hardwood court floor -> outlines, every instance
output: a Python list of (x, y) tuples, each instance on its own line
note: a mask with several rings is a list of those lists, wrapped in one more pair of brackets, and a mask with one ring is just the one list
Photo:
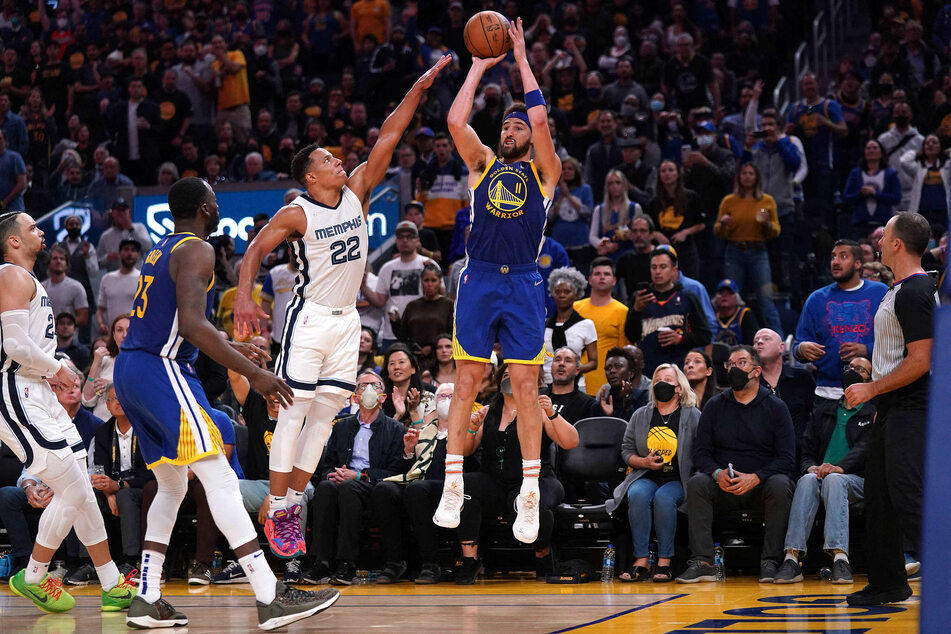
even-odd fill
[[(326, 612), (280, 631), (297, 632), (450, 632), (457, 634), (489, 632), (644, 632), (649, 634), (743, 632), (812, 632), (861, 634), (908, 633), (918, 630), (920, 584), (912, 584), (916, 594), (903, 604), (867, 609), (849, 608), (844, 601), (845, 594), (864, 585), (865, 577), (857, 577), (855, 586), (835, 586), (816, 579), (785, 586), (758, 584), (753, 577), (732, 577), (720, 584), (591, 583), (582, 585), (549, 585), (511, 576), (504, 579), (491, 579), (466, 588), (450, 584), (419, 586), (405, 582), (389, 586), (366, 585), (344, 588), (338, 602)], [(165, 586), (165, 598), (190, 617), (190, 626), (164, 632), (204, 634), (258, 632), (252, 596), (248, 585), (190, 587), (178, 580)], [(0, 589), (0, 633), (81, 634), (131, 632), (124, 626), (124, 614), (101, 614), (98, 586), (74, 590), (78, 605), (67, 615), (45, 615), (27, 601), (14, 595), (5, 586)]]

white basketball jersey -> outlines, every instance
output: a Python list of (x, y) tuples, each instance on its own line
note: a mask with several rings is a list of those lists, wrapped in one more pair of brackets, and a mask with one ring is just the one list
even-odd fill
[(292, 254), (297, 260), (298, 267), (297, 284), (293, 292), (308, 301), (331, 308), (344, 308), (354, 306), (363, 280), (368, 250), (368, 234), (361, 201), (349, 188), (343, 186), (340, 200), (336, 207), (329, 207), (318, 202), (305, 193), (290, 203), (302, 207), (307, 218), (307, 228), (304, 236), (296, 241), (289, 242)]
[[(35, 285), (36, 290), (29, 306), (29, 337), (43, 352), (52, 356), (56, 351), (56, 343), (54, 317), (50, 300), (45, 289), (39, 281), (31, 275)], [(12, 360), (2, 347), (2, 331), (0, 331), (0, 372), (19, 372), (24, 375), (39, 376), (39, 373), (28, 368), (22, 368), (19, 364)], [(0, 263), (0, 268), (7, 266), (17, 266), (9, 263)]]

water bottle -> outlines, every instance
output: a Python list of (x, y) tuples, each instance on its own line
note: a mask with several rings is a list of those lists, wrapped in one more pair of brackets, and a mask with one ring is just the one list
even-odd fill
[(716, 542), (714, 550), (714, 569), (717, 582), (724, 581), (726, 576), (724, 558), (724, 552), (720, 544)]
[(222, 571), (223, 563), (223, 556), (221, 550), (215, 550), (214, 553), (211, 567), (213, 574), (217, 574)]
[(655, 539), (650, 541), (648, 560), (649, 558), (649, 569), (653, 570), (657, 562), (657, 540)]
[(613, 544), (609, 544), (607, 548), (605, 549), (603, 559), (601, 579), (602, 582), (609, 582), (613, 581), (615, 564), (615, 551)]

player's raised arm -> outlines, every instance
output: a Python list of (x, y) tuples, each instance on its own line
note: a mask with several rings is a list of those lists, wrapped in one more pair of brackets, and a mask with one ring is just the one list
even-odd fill
[(261, 265), (262, 259), (282, 242), (299, 238), (306, 231), (307, 221), (304, 211), (300, 206), (291, 204), (281, 208), (269, 222), (258, 233), (247, 249), (242, 262), (233, 315), (235, 339), (242, 340), (260, 332), (259, 318), (269, 316), (251, 297), (253, 284)]
[(458, 152), (470, 171), (470, 182), (473, 177), (479, 178), (487, 165), (495, 156), (495, 152), (483, 144), (475, 131), (468, 123), (476, 91), (485, 71), (504, 59), (504, 55), (493, 58), (483, 58), (473, 57), (471, 67), (464, 82), (451, 106), (447, 120), (448, 129)]
[(176, 286), (176, 295), (179, 333), (216, 362), (247, 377), (251, 383), (261, 394), (286, 406), (293, 402), (293, 393), (286, 384), (269, 372), (263, 370), (234, 349), (223, 339), (206, 317), (208, 287), (213, 275), (215, 260), (215, 251), (208, 243), (188, 240), (173, 252), (169, 266), (169, 271)]
[(556, 152), (548, 125), (548, 114), (545, 102), (526, 55), (525, 40), (521, 17), (514, 22), (510, 23), (509, 32), (513, 47), (513, 51), (522, 79), (528, 116), (532, 126), (532, 139), (535, 156), (534, 161), (539, 174), (549, 196), (553, 194), (553, 190), (561, 176), (561, 161)]
[(361, 201), (364, 206), (364, 215), (366, 215), (370, 196), (374, 187), (381, 182), (394, 152), (411, 121), (424, 93), (430, 88), (439, 72), (452, 61), (452, 55), (444, 55), (417, 80), (397, 107), (386, 119), (381, 127), (378, 139), (365, 162), (354, 170), (348, 180), (347, 186)]

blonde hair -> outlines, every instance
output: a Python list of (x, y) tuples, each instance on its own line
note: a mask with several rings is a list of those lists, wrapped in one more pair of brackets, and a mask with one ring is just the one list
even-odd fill
[(621, 207), (618, 212), (618, 218), (617, 227), (628, 226), (630, 219), (629, 215), (631, 203), (628, 193), (630, 186), (630, 182), (621, 170), (615, 169), (610, 169), (605, 176), (604, 193), (604, 197), (600, 212), (601, 233), (603, 235), (613, 228), (609, 222), (609, 215), (606, 211), (610, 201), (607, 182), (613, 175), (621, 179), (622, 188), (621, 199)]
[(661, 364), (655, 370), (651, 379), (652, 386), (649, 392), (649, 404), (656, 408), (657, 404), (654, 394), (653, 385), (659, 372), (666, 369), (672, 370), (675, 374), (677, 379), (677, 383), (682, 390), (678, 400), (681, 407), (696, 407), (698, 401), (695, 393), (689, 383), (688, 379), (680, 368), (673, 364)]

